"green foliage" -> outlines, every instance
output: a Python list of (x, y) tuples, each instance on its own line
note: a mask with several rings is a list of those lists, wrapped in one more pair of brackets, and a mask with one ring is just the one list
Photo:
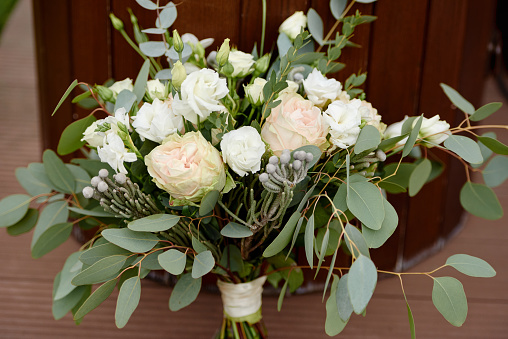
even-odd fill
[(434, 279), (434, 283), (432, 293), (432, 301), (439, 312), (443, 315), (445, 319), (453, 325), (458, 327), (462, 325), (466, 319), (468, 308), (466, 296), (462, 284), (456, 279), (452, 277), (438, 277)]
[(340, 333), (345, 327), (347, 323), (343, 321), (339, 315), (337, 305), (337, 297), (336, 295), (339, 281), (339, 277), (334, 274), (333, 277), (333, 282), (330, 290), (330, 294), (327, 300), (326, 305), (326, 311), (325, 330), (326, 334), (330, 336), (334, 336)]
[(504, 155), (508, 155), (508, 146), (502, 143), (495, 139), (495, 135), (495, 134), (491, 133), (494, 135), (494, 137), (491, 137), (486, 134), (478, 137), (478, 140), (489, 149), (497, 154)]
[(146, 252), (150, 250), (159, 242), (159, 238), (155, 234), (147, 232), (139, 232), (131, 230), (127, 228), (123, 228), (121, 229), (107, 229), (102, 231), (102, 235), (105, 239), (114, 244), (118, 246), (128, 250), (134, 253), (141, 253)]
[(449, 257), (445, 264), (454, 268), (460, 272), (466, 275), (474, 277), (480, 277), (487, 278), (496, 276), (496, 271), (485, 261), (479, 258), (464, 254), (457, 254)]
[(137, 307), (140, 299), (141, 291), (141, 287), (140, 278), (136, 276), (128, 279), (121, 285), (120, 291), (118, 296), (116, 309), (115, 314), (115, 322), (117, 327), (122, 328), (126, 325), (130, 317), (134, 311)]
[(139, 219), (137, 219), (129, 223), (128, 224), (128, 228), (133, 231), (142, 232), (158, 232), (165, 231), (172, 228), (179, 222), (181, 217), (177, 215), (169, 214), (155, 214)]
[[(28, 168), (22, 168), (17, 168), (15, 172), (18, 181), (28, 194), (35, 196), (41, 194), (47, 194), (51, 192), (51, 186), (46, 182), (42, 181), (34, 176)], [(49, 181), (49, 179), (45, 178)]]
[(416, 120), (416, 123), (413, 128), (412, 128), (407, 141), (406, 142), (403, 148), (402, 156), (405, 157), (411, 152), (418, 137), (419, 133), (422, 123), (423, 119), (423, 115)]
[(58, 157), (54, 151), (48, 149), (44, 151), (43, 156), (43, 163), (45, 172), (47, 176), (52, 184), (52, 187), (56, 188), (56, 190), (61, 192), (70, 194), (75, 193), (75, 186), (76, 186), (74, 177), (69, 169), (65, 165), (62, 160)]
[(58, 103), (53, 112), (52, 115), (53, 116), (63, 103), (65, 100), (76, 86), (78, 85), (78, 81), (76, 80), (74, 80), (69, 86)]
[(503, 215), (503, 210), (495, 194), (492, 189), (484, 185), (470, 182), (466, 182), (462, 188), (460, 194), (460, 201), (465, 210), (474, 215), (485, 219), (494, 220), (501, 218)]
[(348, 277), (347, 283), (350, 299), (353, 309), (356, 314), (361, 314), (365, 309), (373, 294), (377, 281), (377, 271), (373, 262), (367, 256), (360, 255), (351, 266)]
[[(135, 82), (133, 91), (136, 97), (136, 101), (139, 102), (142, 100), (145, 94), (145, 89), (149, 72), (150, 68), (150, 60), (146, 59), (142, 66), (138, 75)], [(125, 109), (128, 111), (131, 109)], [(162, 11), (161, 14), (162, 16)]]
[(77, 286), (84, 285), (94, 284), (103, 282), (107, 281), (116, 277), (126, 262), (129, 257), (125, 255), (113, 255), (99, 260), (89, 267), (83, 270), (75, 276), (72, 280), (72, 284)]
[(38, 210), (30, 208), (24, 217), (18, 222), (11, 226), (7, 227), (7, 233), (12, 236), (20, 235), (28, 232), (34, 228), (37, 222), (39, 215)]
[(336, 292), (336, 302), (339, 315), (342, 321), (347, 322), (353, 312), (353, 307), (350, 299), (348, 287), (348, 278), (349, 274), (344, 274), (339, 280)]
[(365, 256), (370, 258), (369, 249), (366, 242), (364, 237), (360, 231), (355, 227), (348, 223), (345, 228), (345, 232), (344, 241), (350, 253), (352, 253), (357, 259), (361, 255)]
[(66, 241), (69, 237), (71, 233), (73, 224), (68, 222), (53, 225), (43, 232), (37, 240), (32, 247), (32, 258), (39, 258), (48, 253)]
[(83, 263), (89, 265), (93, 265), (98, 261), (107, 257), (118, 255), (126, 255), (130, 254), (130, 252), (111, 243), (108, 242), (103, 244), (95, 245), (87, 250), (80, 252), (79, 260)]
[(474, 106), (459, 94), (456, 90), (449, 86), (443, 83), (440, 84), (440, 85), (446, 95), (453, 104), (462, 111), (470, 115), (472, 115), (475, 111)]
[(116, 285), (116, 279), (113, 279), (106, 282), (100, 286), (92, 293), (75, 313), (74, 316), (74, 321), (82, 318), (88, 313), (97, 307), (105, 300), (110, 296), (114, 289)]
[(52, 226), (58, 224), (67, 222), (69, 214), (69, 210), (67, 208), (67, 202), (63, 201), (54, 201), (56, 202), (49, 203), (41, 212), (33, 233), (31, 245), (32, 250), (39, 238), (44, 232)]
[(311, 269), (313, 268), (314, 243), (314, 214), (310, 214), (312, 215), (308, 218), (307, 223), (305, 229), (304, 243), (305, 245), (305, 252), (307, 261)]
[(409, 179), (409, 196), (413, 197), (418, 193), (425, 184), (430, 176), (432, 169), (432, 165), (431, 161), (425, 158), (414, 168)]
[(81, 141), (84, 132), (96, 119), (92, 114), (82, 119), (76, 121), (67, 126), (62, 133), (58, 144), (57, 151), (59, 155), (66, 155), (71, 153), (77, 150), (85, 145), (86, 143), (85, 141)]
[(163, 269), (170, 273), (174, 275), (180, 275), (184, 271), (186, 263), (186, 254), (175, 249), (170, 249), (158, 255), (158, 260)]
[(323, 22), (321, 18), (317, 12), (312, 8), (310, 8), (307, 14), (308, 26), (309, 31), (314, 39), (318, 44), (322, 46), (324, 43), (324, 33)]
[(202, 198), (199, 209), (199, 213), (201, 216), (205, 216), (212, 212), (219, 198), (220, 192), (216, 190), (212, 190), (208, 192), (207, 192), (203, 198)]
[(378, 187), (371, 183), (367, 182), (354, 182), (349, 184), (349, 188), (347, 198), (347, 205), (349, 210), (366, 226), (374, 230), (380, 230), (385, 214), (383, 204), (383, 197)]
[(339, 20), (347, 4), (347, 0), (330, 0), (330, 9), (332, 14), (336, 20)]
[(81, 252), (74, 252), (67, 258), (63, 267), (60, 273), (60, 278), (55, 292), (53, 298), (55, 300), (61, 299), (73, 291), (77, 286), (71, 283), (72, 279), (78, 274), (80, 270), (82, 265), (80, 265), (79, 258)]
[(398, 223), (398, 217), (397, 213), (391, 204), (385, 199), (383, 200), (385, 212), (385, 217), (381, 226), (380, 230), (373, 230), (367, 227), (362, 224), (362, 234), (369, 248), (378, 248), (384, 244), (394, 232), (396, 230)]
[(483, 158), (479, 147), (477, 143), (470, 138), (458, 135), (450, 135), (444, 142), (444, 146), (453, 152), (458, 155), (464, 160), (472, 164), (478, 164), (483, 162)]
[(211, 271), (215, 265), (215, 261), (211, 251), (207, 250), (200, 253), (196, 255), (193, 262), (192, 271), (192, 278), (196, 279), (201, 277)]
[(268, 247), (264, 250), (263, 255), (265, 258), (274, 256), (283, 250), (291, 240), (293, 236), (296, 226), (301, 215), (299, 212), (294, 212), (291, 216), (286, 224), (281, 231)]
[(474, 112), (469, 118), (469, 120), (474, 121), (478, 121), (482, 120), (486, 118), (497, 111), (501, 108), (502, 104), (501, 102), (492, 102), (494, 103), (489, 103), (481, 107)]
[(482, 172), (484, 180), (487, 186), (492, 187), (496, 187), (504, 183), (508, 177), (508, 157), (504, 156), (496, 156), (490, 161)]
[(223, 236), (231, 238), (245, 238), (253, 235), (253, 233), (250, 229), (249, 227), (233, 222), (229, 222), (227, 225), (222, 228), (220, 232)]
[(279, 312), (281, 311), (284, 297), (285, 296), (288, 285), (289, 280), (286, 280), (281, 289), (279, 295), (277, 303), (277, 309)]
[(173, 289), (169, 302), (169, 307), (171, 311), (177, 311), (191, 304), (197, 297), (200, 291), (201, 287), (201, 278), (193, 279), (190, 272), (181, 276)]
[(369, 150), (373, 150), (377, 148), (381, 141), (381, 135), (376, 127), (369, 125), (367, 125), (362, 128), (354, 147), (354, 152), (356, 155)]
[(123, 108), (128, 112), (130, 111), (134, 103), (136, 102), (137, 98), (135, 94), (129, 90), (125, 89), (118, 94), (116, 100), (114, 109), (115, 113), (118, 109)]
[(12, 226), (22, 220), (28, 211), (31, 198), (30, 196), (23, 194), (18, 194), (14, 195), (11, 195), (4, 198), (0, 201), (0, 227), (7, 227)]

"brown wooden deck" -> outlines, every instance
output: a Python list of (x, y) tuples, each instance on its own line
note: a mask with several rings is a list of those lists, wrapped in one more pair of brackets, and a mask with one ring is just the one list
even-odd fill
[[(4, 230), (0, 230), (0, 338), (210, 338), (221, 320), (221, 303), (218, 295), (202, 293), (193, 305), (174, 314), (167, 308), (170, 289), (149, 281), (144, 281), (140, 305), (125, 328), (119, 331), (114, 324), (115, 298), (111, 298), (87, 316), (80, 326), (75, 326), (70, 315), (59, 321), (53, 320), (51, 313), (51, 297), (53, 278), (61, 268), (67, 255), (78, 248), (77, 242), (70, 240), (57, 250), (38, 260), (31, 259), (29, 252), (31, 236), (9, 237)], [(443, 250), (414, 267), (411, 271), (428, 271), (443, 264), (448, 256), (457, 253), (465, 253), (481, 257), (494, 266), (498, 273), (495, 278), (487, 279), (463, 277), (451, 269), (444, 269), (442, 274), (457, 276), (463, 282), (469, 302), (468, 321), (459, 329), (447, 323), (434, 307), (430, 297), (433, 282), (428, 278), (411, 276), (404, 279), (406, 292), (415, 318), (417, 338), (508, 338), (508, 245), (508, 216), (499, 221), (491, 222), (468, 216), (463, 230), (445, 245)], [(0, 198), (22, 191), (14, 176), (14, 169), (40, 159), (40, 134), (38, 130), (37, 99), (30, 7), (29, 0), (21, 2), (4, 33), (0, 47), (0, 146)], [(409, 338), (409, 331), (406, 310), (398, 281), (394, 278), (381, 280), (364, 318), (355, 315), (340, 337), (347, 338)], [(263, 313), (272, 338), (328, 338), (324, 332), (324, 307), (319, 293), (286, 298), (281, 313), (276, 310), (276, 298), (265, 296)], [(485, 101), (501, 100), (492, 81), (487, 81)], [(508, 184), (496, 189), (507, 214), (508, 210)], [(508, 124), (508, 107), (503, 107), (504, 124)], [(508, 135), (504, 132), (504, 142), (508, 142)]]

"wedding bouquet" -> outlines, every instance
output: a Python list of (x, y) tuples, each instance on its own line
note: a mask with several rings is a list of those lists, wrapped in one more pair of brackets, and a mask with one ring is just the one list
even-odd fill
[[(76, 252), (71, 254), (54, 280), (53, 313), (57, 320), (71, 311), (77, 324), (112, 293), (116, 286), (119, 290), (115, 317), (118, 328), (124, 327), (139, 303), (142, 279), (152, 270), (165, 270), (178, 278), (168, 303), (174, 312), (192, 303), (200, 292), (203, 276), (210, 273), (215, 276), (224, 302), (224, 320), (216, 338), (266, 338), (266, 330), (261, 321), (261, 294), (265, 281), (280, 289), (279, 310), (286, 292), (294, 292), (303, 284), (303, 269), (328, 270), (322, 298), (330, 291), (326, 304), (325, 333), (336, 336), (345, 327), (352, 313), (364, 314), (377, 282), (378, 270), (370, 258), (369, 249), (381, 247), (397, 228), (398, 215), (386, 197), (386, 192), (416, 195), (423, 186), (441, 173), (442, 165), (427, 158), (428, 151), (442, 150), (462, 160), (468, 177), (459, 196), (464, 209), (486, 219), (498, 219), (504, 214), (492, 188), (507, 179), (508, 146), (497, 141), (494, 134), (477, 135), (471, 122), (482, 120), (500, 108), (499, 102), (476, 109), (454, 89), (442, 84), (443, 90), (455, 106), (464, 112), (464, 121), (454, 129), (437, 115), (410, 117), (387, 127), (361, 88), (367, 73), (353, 74), (343, 84), (328, 75), (339, 71), (346, 66), (338, 61), (343, 48), (356, 45), (350, 41), (356, 26), (376, 20), (358, 12), (348, 16), (347, 1), (329, 1), (338, 24), (325, 37), (320, 16), (313, 8), (306, 14), (298, 11), (282, 23), (275, 50), (265, 54), (263, 29), (260, 45), (250, 53), (234, 49), (226, 38), (218, 50), (205, 55), (213, 39), (198, 40), (194, 35), (168, 31), (178, 14), (172, 1), (164, 5), (147, 0), (137, 0), (139, 5), (154, 12), (155, 28), (141, 29), (131, 13), (136, 43), (125, 32), (123, 22), (111, 14), (112, 24), (145, 60), (134, 83), (130, 78), (97, 86), (73, 81), (54, 112), (78, 84), (85, 91), (72, 101), (96, 105), (90, 115), (69, 125), (62, 134), (57, 151), (61, 156), (80, 150), (87, 156), (66, 164), (51, 150), (44, 151), (42, 162), (17, 169), (16, 176), (28, 194), (11, 195), (0, 201), (0, 223), (12, 236), (33, 230), (31, 249), (33, 258), (41, 257), (67, 240), (74, 226), (93, 231), (93, 236)], [(461, 326), (467, 316), (467, 300), (461, 283), (455, 278), (433, 276), (441, 267), (450, 266), (469, 276), (493, 277), (496, 271), (482, 259), (458, 253), (435, 271), (423, 273), (434, 280), (432, 299), (437, 309), (452, 325)], [(470, 182), (469, 170), (483, 170), (485, 184)], [(307, 265), (301, 267), (295, 260), (295, 249), (303, 246)], [(350, 267), (335, 267), (337, 256), (350, 256)], [(415, 337), (413, 317), (407, 303), (411, 333)], [(403, 273), (384, 272), (398, 276), (402, 285)], [(329, 266), (322, 266), (326, 257), (331, 257)], [(493, 152), (500, 155), (487, 161)]]

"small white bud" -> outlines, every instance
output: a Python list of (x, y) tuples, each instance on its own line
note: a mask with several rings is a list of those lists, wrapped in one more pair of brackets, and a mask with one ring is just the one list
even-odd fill
[(279, 160), (277, 156), (271, 156), (269, 159), (269, 163), (275, 165), (277, 165)]
[(100, 178), (104, 178), (108, 177), (109, 173), (107, 169), (101, 169), (99, 172), (99, 176)]
[(270, 174), (275, 172), (276, 171), (276, 167), (275, 165), (268, 163), (270, 164), (267, 164), (266, 168), (266, 172)]
[(299, 160), (295, 160), (292, 164), (293, 168), (298, 171), (301, 167), (302, 166), (302, 162)]
[(100, 177), (96, 176), (94, 176), (91, 180), (91, 184), (93, 187), (97, 187), (100, 182), (102, 182), (102, 179)]
[(117, 173), (114, 177), (115, 181), (119, 184), (121, 184), (121, 185), (125, 183), (127, 178), (125, 174), (123, 173)]
[(88, 186), (86, 187), (84, 187), (82, 191), (84, 197), (88, 199), (92, 198), (94, 193), (94, 189), (92, 187)]
[(293, 154), (294, 159), (302, 161), (305, 160), (306, 154), (304, 151), (298, 151)]
[(259, 175), (259, 181), (262, 183), (264, 183), (268, 181), (269, 179), (269, 177), (267, 173), (263, 173)]
[(289, 163), (291, 157), (289, 152), (283, 152), (280, 157), (280, 160), (281, 164), (285, 164)]
[(384, 161), (386, 160), (386, 154), (381, 150), (377, 150), (376, 152), (376, 156), (379, 160), (383, 162)]
[(107, 183), (106, 183), (103, 181), (102, 181), (98, 184), (97, 189), (98, 191), (102, 193), (106, 191), (107, 191), (108, 187)]

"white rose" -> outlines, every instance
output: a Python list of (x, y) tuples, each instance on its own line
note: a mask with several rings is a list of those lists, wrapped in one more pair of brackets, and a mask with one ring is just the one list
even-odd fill
[(301, 29), (306, 27), (307, 23), (307, 17), (302, 11), (298, 11), (288, 18), (280, 25), (279, 30), (280, 33), (284, 33), (291, 39), (295, 39), (298, 34), (300, 33)]
[(268, 82), (263, 78), (256, 78), (253, 83), (248, 85), (244, 87), (245, 91), (245, 93), (249, 101), (252, 105), (257, 106), (261, 105), (264, 101), (263, 91), (264, 85)]
[(342, 90), (342, 86), (340, 82), (334, 79), (329, 79), (322, 75), (320, 71), (314, 68), (312, 72), (308, 75), (307, 79), (303, 80), (303, 85), (308, 98), (310, 100), (318, 107), (323, 107), (329, 102), (334, 101), (338, 97)]
[(299, 88), (299, 84), (295, 82), (290, 80), (286, 80), (288, 87), (284, 88), (279, 94), (279, 98), (280, 97), (286, 94), (294, 94), (298, 92)]
[[(440, 115), (436, 115), (429, 119), (423, 117), (421, 127), (419, 133), (419, 138), (424, 139), (424, 141), (430, 142), (425, 145), (430, 148), (441, 143), (447, 139), (451, 134), (450, 130), (449, 132), (450, 125), (445, 121), (440, 120)], [(416, 123), (417, 119), (414, 120), (413, 127)]]
[(184, 116), (185, 119), (196, 124), (199, 116), (202, 122), (214, 111), (220, 111), (224, 108), (220, 103), (220, 99), (227, 95), (229, 91), (226, 84), (226, 79), (220, 79), (218, 73), (210, 69), (202, 69), (188, 75), (181, 85), (181, 99), (178, 93), (174, 99), (172, 107), (175, 113)]
[(256, 173), (260, 170), (261, 162), (261, 158), (265, 152), (265, 145), (256, 129), (250, 126), (244, 126), (236, 130), (231, 131), (223, 135), (220, 145), (221, 147), (223, 160), (227, 163), (232, 170), (240, 176), (244, 176), (248, 174), (248, 172)]
[(253, 56), (250, 54), (242, 52), (243, 51), (234, 50), (230, 51), (228, 61), (233, 66), (234, 70), (231, 76), (234, 78), (238, 77), (242, 78), (246, 76), (254, 71), (254, 67), (253, 66), (255, 62)]
[(159, 79), (154, 79), (156, 80), (151, 80), (147, 81), (146, 87), (146, 91), (148, 96), (151, 100), (157, 99), (164, 100), (169, 97), (168, 96), (168, 88), (162, 83), (161, 83)]
[[(384, 133), (384, 139), (388, 139), (400, 136), (402, 133), (402, 127), (404, 123), (408, 118), (407, 114), (403, 120), (392, 124), (387, 127)], [(405, 143), (405, 139), (402, 143), (403, 144)]]
[(108, 88), (113, 91), (113, 95), (115, 99), (117, 98), (118, 94), (122, 91), (126, 89), (130, 91), (133, 91), (134, 87), (133, 86), (132, 79), (128, 78), (124, 79), (125, 80), (115, 82), (115, 83)]
[(378, 113), (377, 109), (373, 108), (372, 104), (366, 101), (362, 100), (362, 103), (359, 110), (361, 115), (362, 121), (366, 123), (367, 125), (371, 125), (375, 127), (380, 133), (382, 136), (386, 128), (386, 124), (380, 121), (382, 117)]
[(97, 152), (101, 161), (107, 163), (118, 173), (128, 173), (124, 166), (124, 162), (133, 162), (137, 160), (137, 156), (133, 153), (128, 151), (125, 146), (121, 138), (114, 132), (110, 132), (104, 137), (103, 146), (97, 147)]
[[(115, 111), (115, 116), (108, 116), (107, 118), (98, 120), (94, 122), (84, 131), (83, 136), (81, 140), (87, 142), (90, 146), (95, 147), (103, 146), (104, 138), (109, 131), (113, 131), (115, 133), (119, 131), (118, 123), (121, 123), (126, 126), (127, 129), (130, 129), (129, 116), (125, 109), (126, 108), (120, 108)], [(102, 131), (97, 131), (98, 128), (102, 127), (105, 123), (109, 124), (109, 128)]]
[(136, 131), (141, 137), (160, 143), (168, 136), (178, 131), (183, 129), (183, 121), (181, 116), (175, 114), (171, 108), (172, 102), (172, 97), (170, 96), (165, 102), (158, 99), (154, 99), (153, 104), (145, 103), (138, 112), (136, 116), (132, 116), (134, 121), (132, 125)]
[(354, 99), (347, 103), (340, 101), (335, 101), (330, 104), (324, 114), (324, 118), (330, 128), (330, 140), (334, 146), (341, 148), (346, 148), (356, 143), (356, 141), (360, 132), (361, 116), (359, 109), (362, 101), (358, 99)]

